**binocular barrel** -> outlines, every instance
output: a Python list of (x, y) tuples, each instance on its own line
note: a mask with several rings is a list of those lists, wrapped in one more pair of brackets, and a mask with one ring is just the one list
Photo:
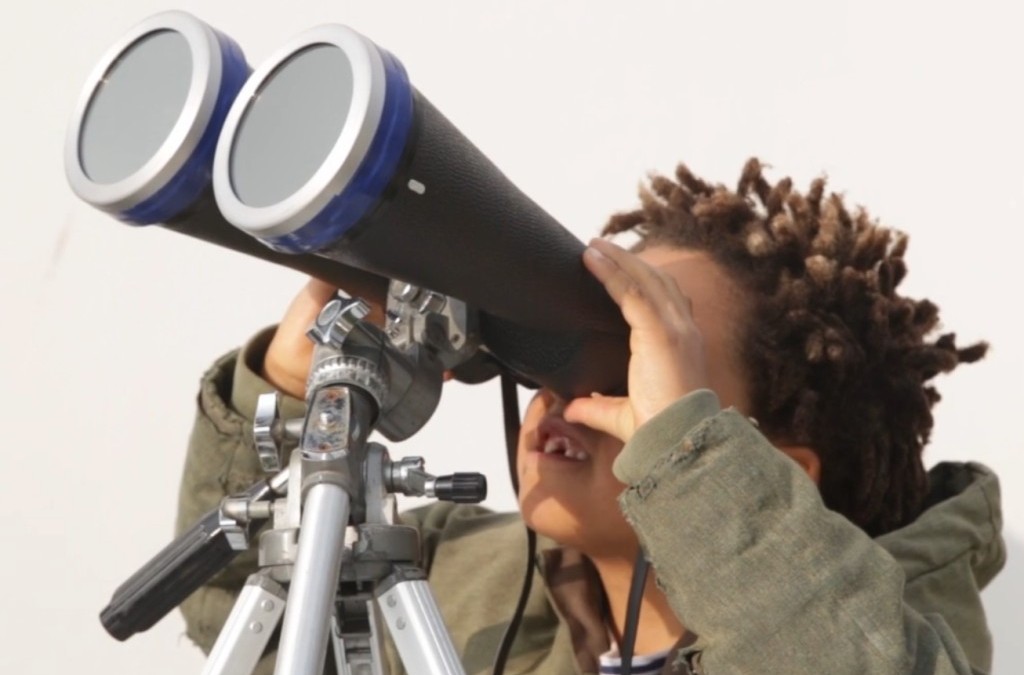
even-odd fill
[(131, 29), (107, 50), (86, 80), (68, 131), (65, 149), (65, 172), (72, 190), (87, 203), (131, 225), (160, 224), (166, 228), (315, 276), (375, 303), (384, 304), (387, 279), (312, 255), (290, 255), (268, 248), (226, 221), (214, 203), (211, 178), (214, 154), (225, 117), (251, 70), (236, 42), (185, 12), (171, 11), (152, 16)]
[[(297, 253), (313, 252), (340, 263), (413, 283), (460, 299), (480, 311), (483, 343), (497, 359), (525, 378), (572, 396), (617, 388), (625, 371), (625, 326), (617, 308), (581, 264), (582, 243), (516, 187), (411, 84), (401, 63), (386, 51), (345, 26), (326, 25), (299, 34), (258, 67), (242, 89), (224, 124), (214, 164), (214, 188), (219, 207), (230, 222), (276, 249)], [(610, 371), (591, 367), (595, 362), (612, 365)]]
[(153, 223), (308, 273), (382, 306), (387, 279), (400, 279), (462, 300), (478, 312), (485, 351), (528, 384), (547, 386), (567, 397), (622, 389), (626, 374), (628, 330), (617, 308), (581, 263), (583, 243), (519, 190), (411, 84), (400, 61), (344, 25), (319, 26), (292, 39), (250, 74), (241, 51), (231, 40), (187, 14), (169, 11), (140, 24), (109, 51), (88, 80), (68, 137), (66, 160), (69, 182), (83, 200), (131, 224)]

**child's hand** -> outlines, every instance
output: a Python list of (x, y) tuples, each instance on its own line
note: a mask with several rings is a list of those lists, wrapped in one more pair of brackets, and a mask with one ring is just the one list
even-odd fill
[(695, 390), (709, 386), (703, 341), (692, 316), (690, 299), (683, 295), (674, 279), (611, 242), (595, 238), (583, 255), (584, 264), (604, 286), (618, 305), (631, 329), (630, 340), (631, 356), (628, 371), (628, 397), (599, 396), (576, 399), (567, 406), (563, 416), (569, 422), (580, 423), (628, 442), (637, 428), (678, 399)]
[(311, 278), (293, 300), (281, 321), (265, 355), (261, 375), (279, 391), (300, 399), (305, 398), (305, 388), (311, 365), (314, 344), (306, 335), (321, 310), (335, 295), (337, 289), (324, 282)]

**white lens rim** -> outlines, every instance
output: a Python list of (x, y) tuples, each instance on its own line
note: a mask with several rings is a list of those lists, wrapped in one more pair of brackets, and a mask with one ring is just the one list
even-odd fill
[[(213, 29), (192, 15), (185, 12), (175, 10), (160, 13), (146, 19), (132, 28), (107, 50), (88, 77), (76, 105), (65, 143), (65, 169), (69, 183), (76, 194), (89, 204), (112, 213), (124, 213), (154, 195), (174, 177), (194, 151), (212, 115), (220, 87), (223, 66), (219, 42)], [(111, 183), (97, 183), (86, 174), (80, 158), (81, 132), (86, 113), (98, 86), (118, 58), (144, 36), (161, 31), (175, 31), (186, 40), (192, 56), (192, 72), (187, 96), (180, 114), (167, 137), (156, 152), (138, 170), (121, 180)]]
[[(371, 41), (346, 26), (335, 24), (326, 24), (304, 31), (284, 44), (256, 69), (244, 85), (228, 113), (216, 149), (213, 168), (214, 193), (219, 209), (227, 221), (257, 238), (274, 238), (291, 234), (309, 222), (326, 207), (330, 200), (345, 189), (364, 159), (380, 124), (384, 106), (386, 86), (386, 72), (379, 50)], [(343, 51), (351, 64), (353, 91), (345, 122), (339, 135), (324, 161), (308, 180), (288, 197), (274, 204), (256, 207), (243, 203), (235, 192), (231, 179), (230, 160), (239, 126), (252, 101), (265, 82), (286, 61), (304, 49), (319, 45), (333, 46)]]
[[(65, 171), (72, 188), (82, 200), (100, 209), (114, 213), (122, 213), (153, 197), (175, 175), (194, 152), (212, 116), (219, 91), (223, 67), (219, 42), (214, 31), (195, 16), (183, 11), (171, 10), (148, 17), (129, 31), (104, 53), (88, 77), (77, 102), (65, 145)], [(132, 174), (116, 182), (99, 183), (91, 179), (83, 168), (79, 151), (83, 123), (97, 86), (122, 54), (143, 37), (162, 31), (174, 31), (184, 38), (191, 53), (191, 76), (185, 101), (177, 120), (157, 152)]]

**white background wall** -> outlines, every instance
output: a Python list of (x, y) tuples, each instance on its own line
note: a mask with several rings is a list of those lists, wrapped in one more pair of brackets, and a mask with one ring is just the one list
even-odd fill
[[(237, 39), (255, 64), (297, 31), (325, 22), (347, 22), (399, 56), (419, 89), (520, 186), (583, 239), (594, 233), (610, 212), (634, 206), (637, 181), (649, 170), (671, 171), (678, 159), (715, 181), (733, 184), (746, 157), (757, 155), (803, 186), (823, 172), (852, 201), (912, 235), (906, 291), (926, 295), (942, 305), (944, 322), (964, 340), (989, 339), (994, 347), (987, 360), (939, 382), (944, 395), (928, 460), (971, 459), (986, 462), (1002, 475), (1011, 563), (985, 594), (996, 642), (997, 673), (1022, 672), (1024, 647), (1016, 634), (1024, 592), (1024, 461), (1020, 427), (1024, 357), (1021, 309), (1024, 193), (1021, 13), (1015, 2), (544, 2), (490, 3), (106, 1), (39, 0), (0, 8), (0, 54), (4, 84), (0, 173), (5, 236), (0, 273), (3, 452), (0, 625), (0, 671), (28, 674), (63, 672), (198, 673), (201, 657), (185, 638), (177, 615), (122, 645), (105, 635), (96, 617), (115, 587), (170, 539), (178, 481), (198, 377), (211, 360), (275, 319), (303, 280), (298, 275), (153, 228), (133, 231), (77, 202), (64, 182), (62, 164), (65, 125), (82, 81), (108, 45), (136, 21), (170, 7), (189, 10)], [(424, 454), (435, 471), (484, 469), (491, 477), (493, 507), (512, 506), (503, 468), (498, 390), (494, 383), (474, 388), (452, 385), (428, 429), (396, 451)]]

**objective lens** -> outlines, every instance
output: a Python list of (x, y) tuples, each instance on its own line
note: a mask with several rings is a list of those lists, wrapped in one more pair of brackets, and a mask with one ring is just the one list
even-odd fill
[(345, 53), (335, 46), (321, 44), (302, 50), (280, 65), (258, 91), (241, 119), (231, 151), (230, 174), (235, 194), (248, 206), (263, 207), (275, 204), (290, 196), (306, 183), (323, 164), (344, 128), (352, 102), (353, 74), (351, 63)]
[(81, 199), (127, 223), (137, 224), (166, 223), (192, 207), (210, 187), (214, 151), (226, 114), (250, 72), (242, 52), (234, 41), (186, 12), (168, 11), (149, 17), (128, 31), (108, 49), (87, 78), (69, 128), (65, 146), (65, 170), (70, 186)]
[(169, 29), (148, 34), (131, 45), (106, 72), (94, 92), (83, 119), (79, 144), (79, 157), (85, 174), (95, 183), (110, 184), (125, 179), (138, 171), (160, 149), (182, 113), (190, 88), (193, 65), (189, 45), (181, 34)]
[(292, 253), (315, 252), (339, 238), (371, 210), (395, 173), (412, 121), (412, 90), (402, 66), (389, 54), (355, 31), (340, 25), (317, 26), (294, 37), (257, 68), (241, 90), (225, 120), (213, 165), (213, 183), (217, 204), (225, 219), (275, 250)]

